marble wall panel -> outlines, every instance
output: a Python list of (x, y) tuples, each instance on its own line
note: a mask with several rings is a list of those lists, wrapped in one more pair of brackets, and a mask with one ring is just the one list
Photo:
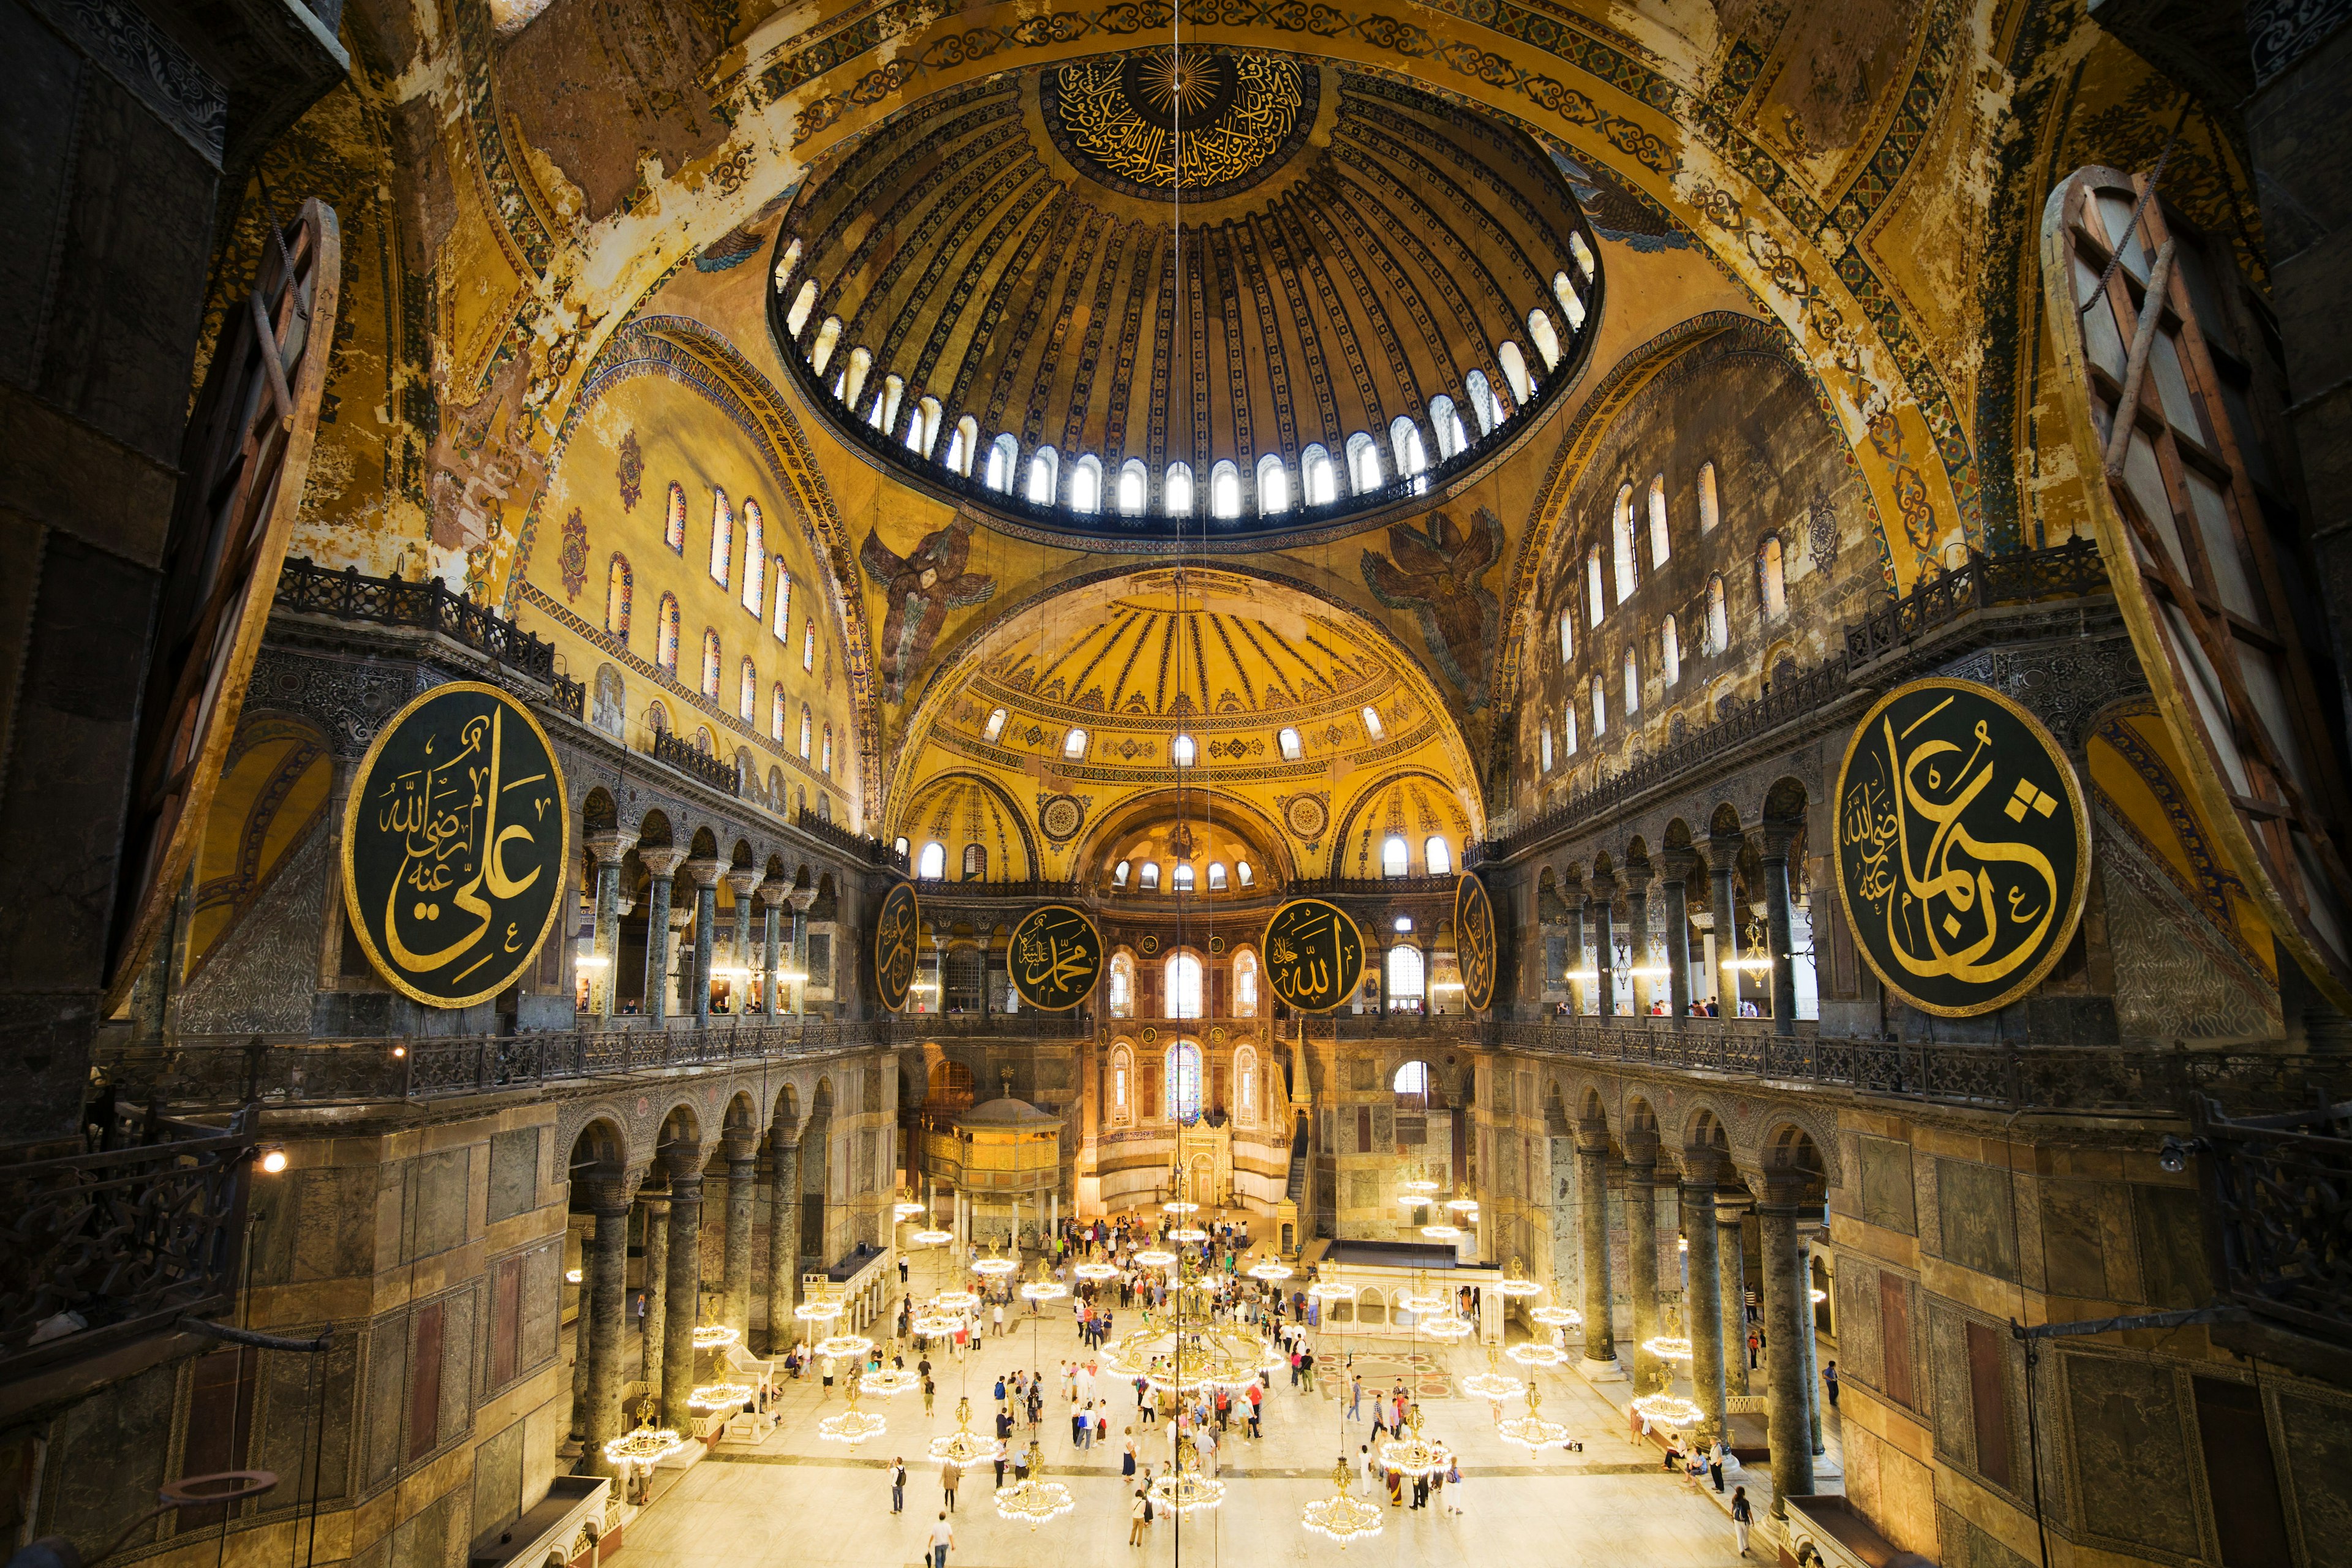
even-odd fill
[(316, 1496), (329, 1502), (350, 1493), (354, 1405), (360, 1373), (361, 1346), (356, 1336), (339, 1327), (324, 1355), (266, 1354), (260, 1357), (257, 1440), (250, 1463), (280, 1476), (279, 1499), (313, 1496), (312, 1458), (318, 1458)]
[(2293, 1440), (2279, 1455), (2290, 1491), (2289, 1504), (2310, 1568), (2352, 1568), (2352, 1487), (2347, 1487), (2346, 1478), (2352, 1475), (2352, 1408), (2341, 1399), (2284, 1391), (2275, 1395), (2276, 1416), (2274, 1426), (2293, 1435)]
[(2081, 1298), (2105, 1298), (2109, 1291), (2100, 1184), (2085, 1181), (2053, 1180), (2040, 1183), (2040, 1237), (2046, 1289), (2053, 1294)]
[(2190, 1464), (2176, 1373), (2165, 1364), (2065, 1352), (2053, 1358), (2064, 1381), (2075, 1472), (2081, 1479), (2084, 1523), (2090, 1531), (2138, 1547), (2191, 1557), (2201, 1552), (2202, 1538), (2189, 1489), (2184, 1482)]
[(105, 1397), (81, 1400), (73, 1405), (57, 1426), (57, 1447), (48, 1459), (58, 1479), (47, 1531), (86, 1543), (112, 1540), (131, 1519), (152, 1509), (155, 1489), (166, 1479), (172, 1447), (176, 1390), (181, 1363), (166, 1363), (110, 1389)]
[(475, 1533), (483, 1533), (511, 1522), (521, 1512), (526, 1424), (518, 1418), (500, 1431), (482, 1440), (474, 1450), (474, 1485), (472, 1501), (472, 1518)]
[(537, 1207), (541, 1129), (532, 1125), (494, 1133), (489, 1142), (488, 1219), (498, 1222)]
[(1910, 1143), (1863, 1134), (1859, 1139), (1862, 1215), (1866, 1223), (1908, 1235), (1916, 1235), (1917, 1222)]
[(410, 1215), (408, 1261), (433, 1256), (463, 1244), (467, 1238), (471, 1150), (460, 1148), (424, 1155), (413, 1162), (409, 1192)]
[(2144, 1300), (2155, 1309), (2181, 1309), (2202, 1306), (2211, 1299), (2210, 1275), (2204, 1249), (2203, 1224), (2195, 1190), (2185, 1187), (2135, 1185), (2131, 1190), (2143, 1278)]
[(2017, 1280), (2017, 1247), (2009, 1173), (1968, 1161), (1937, 1160), (1940, 1218), (1940, 1255), (1953, 1263), (2007, 1281)]

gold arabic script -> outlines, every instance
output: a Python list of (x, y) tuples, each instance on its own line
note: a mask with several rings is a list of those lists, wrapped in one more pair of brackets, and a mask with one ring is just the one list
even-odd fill
[(376, 832), (400, 839), (401, 860), (383, 900), (383, 932), (385, 955), (411, 977), (435, 975), (478, 951), (480, 956), (443, 983), (452, 991), (493, 960), (520, 953), (535, 942), (539, 921), (510, 918), (503, 910), (536, 886), (546, 865), (511, 866), (511, 856), (532, 859), (554, 795), (545, 767), (518, 778), (507, 777), (505, 711), (469, 716), (457, 731), (454, 754), (436, 757), (443, 735), (425, 740), (424, 765), (385, 779), (373, 804)]

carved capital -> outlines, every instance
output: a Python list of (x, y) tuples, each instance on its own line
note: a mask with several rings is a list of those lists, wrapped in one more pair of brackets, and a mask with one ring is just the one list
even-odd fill
[(725, 874), (725, 879), (739, 903), (749, 900), (760, 880), (760, 874), (756, 868), (731, 868)]
[(787, 902), (795, 913), (806, 914), (817, 899), (816, 889), (810, 887), (795, 887), (786, 894)]
[(583, 842), (599, 867), (617, 864), (636, 843), (638, 836), (635, 830), (608, 829), (586, 833)]
[(759, 883), (755, 890), (756, 896), (766, 907), (772, 909), (782, 907), (785, 902), (789, 887), (780, 877), (772, 876)]
[(1727, 1151), (1713, 1145), (1687, 1145), (1680, 1152), (1684, 1184), (1695, 1196), (1716, 1188), (1731, 1170)]
[(646, 847), (641, 845), (638, 848), (639, 858), (654, 879), (666, 880), (673, 877), (688, 852), (683, 847), (666, 846)]
[(575, 1205), (586, 1212), (600, 1217), (626, 1215), (635, 1196), (634, 1174), (625, 1173), (598, 1172), (573, 1177), (572, 1183)]
[(698, 889), (713, 888), (725, 865), (715, 857), (694, 857), (683, 862), (683, 868), (688, 878)]
[(1696, 849), (1689, 847), (1671, 847), (1664, 851), (1658, 860), (1664, 881), (1685, 884), (1699, 866), (1699, 857)]

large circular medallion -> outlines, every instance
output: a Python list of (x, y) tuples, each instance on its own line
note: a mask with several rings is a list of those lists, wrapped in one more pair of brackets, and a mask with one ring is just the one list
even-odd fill
[(1320, 82), (1317, 72), (1286, 55), (1170, 46), (1076, 60), (1041, 78), (1044, 119), (1058, 149), (1087, 175), (1126, 195), (1160, 199), (1181, 183), (1184, 195), (1198, 201), (1237, 194), (1281, 165), (1304, 143), (1316, 118)]
[(1970, 1016), (1996, 1010), (2025, 995), (2045, 976), (2074, 932), (2087, 892), (2091, 852), (2084, 800), (2074, 770), (2045, 727), (1998, 691), (1973, 682), (1933, 677), (1902, 686), (1880, 700), (1858, 726), (1841, 768), (1834, 802), (1837, 874), (1843, 904), (1860, 951), (1888, 989), (1921, 1010), (1942, 1016)]
[(1347, 911), (1326, 900), (1309, 898), (1289, 901), (1277, 910), (1265, 926), (1262, 944), (1268, 984), (1278, 997), (1296, 1010), (1309, 1013), (1328, 1013), (1349, 1000), (1362, 976), (1365, 958), (1363, 939)]
[(1295, 837), (1310, 843), (1319, 840), (1328, 823), (1328, 807), (1321, 795), (1305, 795), (1292, 797), (1283, 805), (1285, 822)]
[(876, 919), (874, 942), (874, 972), (877, 999), (887, 1010), (897, 1011), (904, 1009), (917, 972), (919, 908), (913, 883), (900, 881), (886, 894)]
[(376, 736), (355, 778), (344, 815), (342, 848), (346, 908), (354, 931), (371, 962), (396, 990), (427, 1005), (453, 1009), (493, 998), (530, 968), (559, 915), (570, 846), (570, 819), (561, 771), (545, 731), (524, 705), (499, 689), (474, 681), (440, 685), (407, 704)]
[(1465, 872), (1458, 879), (1454, 918), (1456, 959), (1466, 1007), (1473, 1011), (1484, 1012), (1492, 1003), (1496, 973), (1497, 939), (1493, 906), (1481, 880), (1475, 874)]
[(1063, 1011), (1078, 1005), (1092, 993), (1103, 968), (1103, 944), (1098, 929), (1085, 911), (1066, 904), (1049, 904), (1031, 910), (1013, 927), (1008, 949), (1012, 981), (1023, 1002), (1040, 1010)]

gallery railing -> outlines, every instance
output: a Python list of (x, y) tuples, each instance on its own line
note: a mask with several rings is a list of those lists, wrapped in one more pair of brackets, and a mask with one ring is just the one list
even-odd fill
[(109, 1149), (0, 1168), (0, 1384), (157, 1332), (184, 1315), (202, 1315), (226, 1308), (234, 1300), (252, 1145), (250, 1112), (240, 1112), (225, 1130), (159, 1118), (131, 1117), (116, 1123)]
[(2225, 1299), (2252, 1313), (2343, 1343), (2352, 1341), (2352, 1102), (2315, 1104), (2310, 1110), (2233, 1120), (2211, 1099), (2199, 1097), (2191, 1127), (2213, 1239), (2218, 1289)]
[(896, 869), (903, 873), (909, 869), (907, 856), (881, 840), (866, 837), (803, 806), (798, 809), (795, 821), (801, 830), (834, 846), (866, 864)]
[(713, 790), (730, 796), (740, 795), (742, 784), (739, 769), (733, 762), (709, 755), (692, 743), (680, 740), (666, 729), (654, 730), (648, 751), (653, 759), (683, 773)]
[(554, 647), (433, 579), (415, 583), (396, 576), (362, 576), (355, 567), (338, 573), (317, 566), (305, 557), (288, 561), (281, 571), (276, 604), (280, 608), (437, 632), (525, 675), (547, 682), (555, 679)]

